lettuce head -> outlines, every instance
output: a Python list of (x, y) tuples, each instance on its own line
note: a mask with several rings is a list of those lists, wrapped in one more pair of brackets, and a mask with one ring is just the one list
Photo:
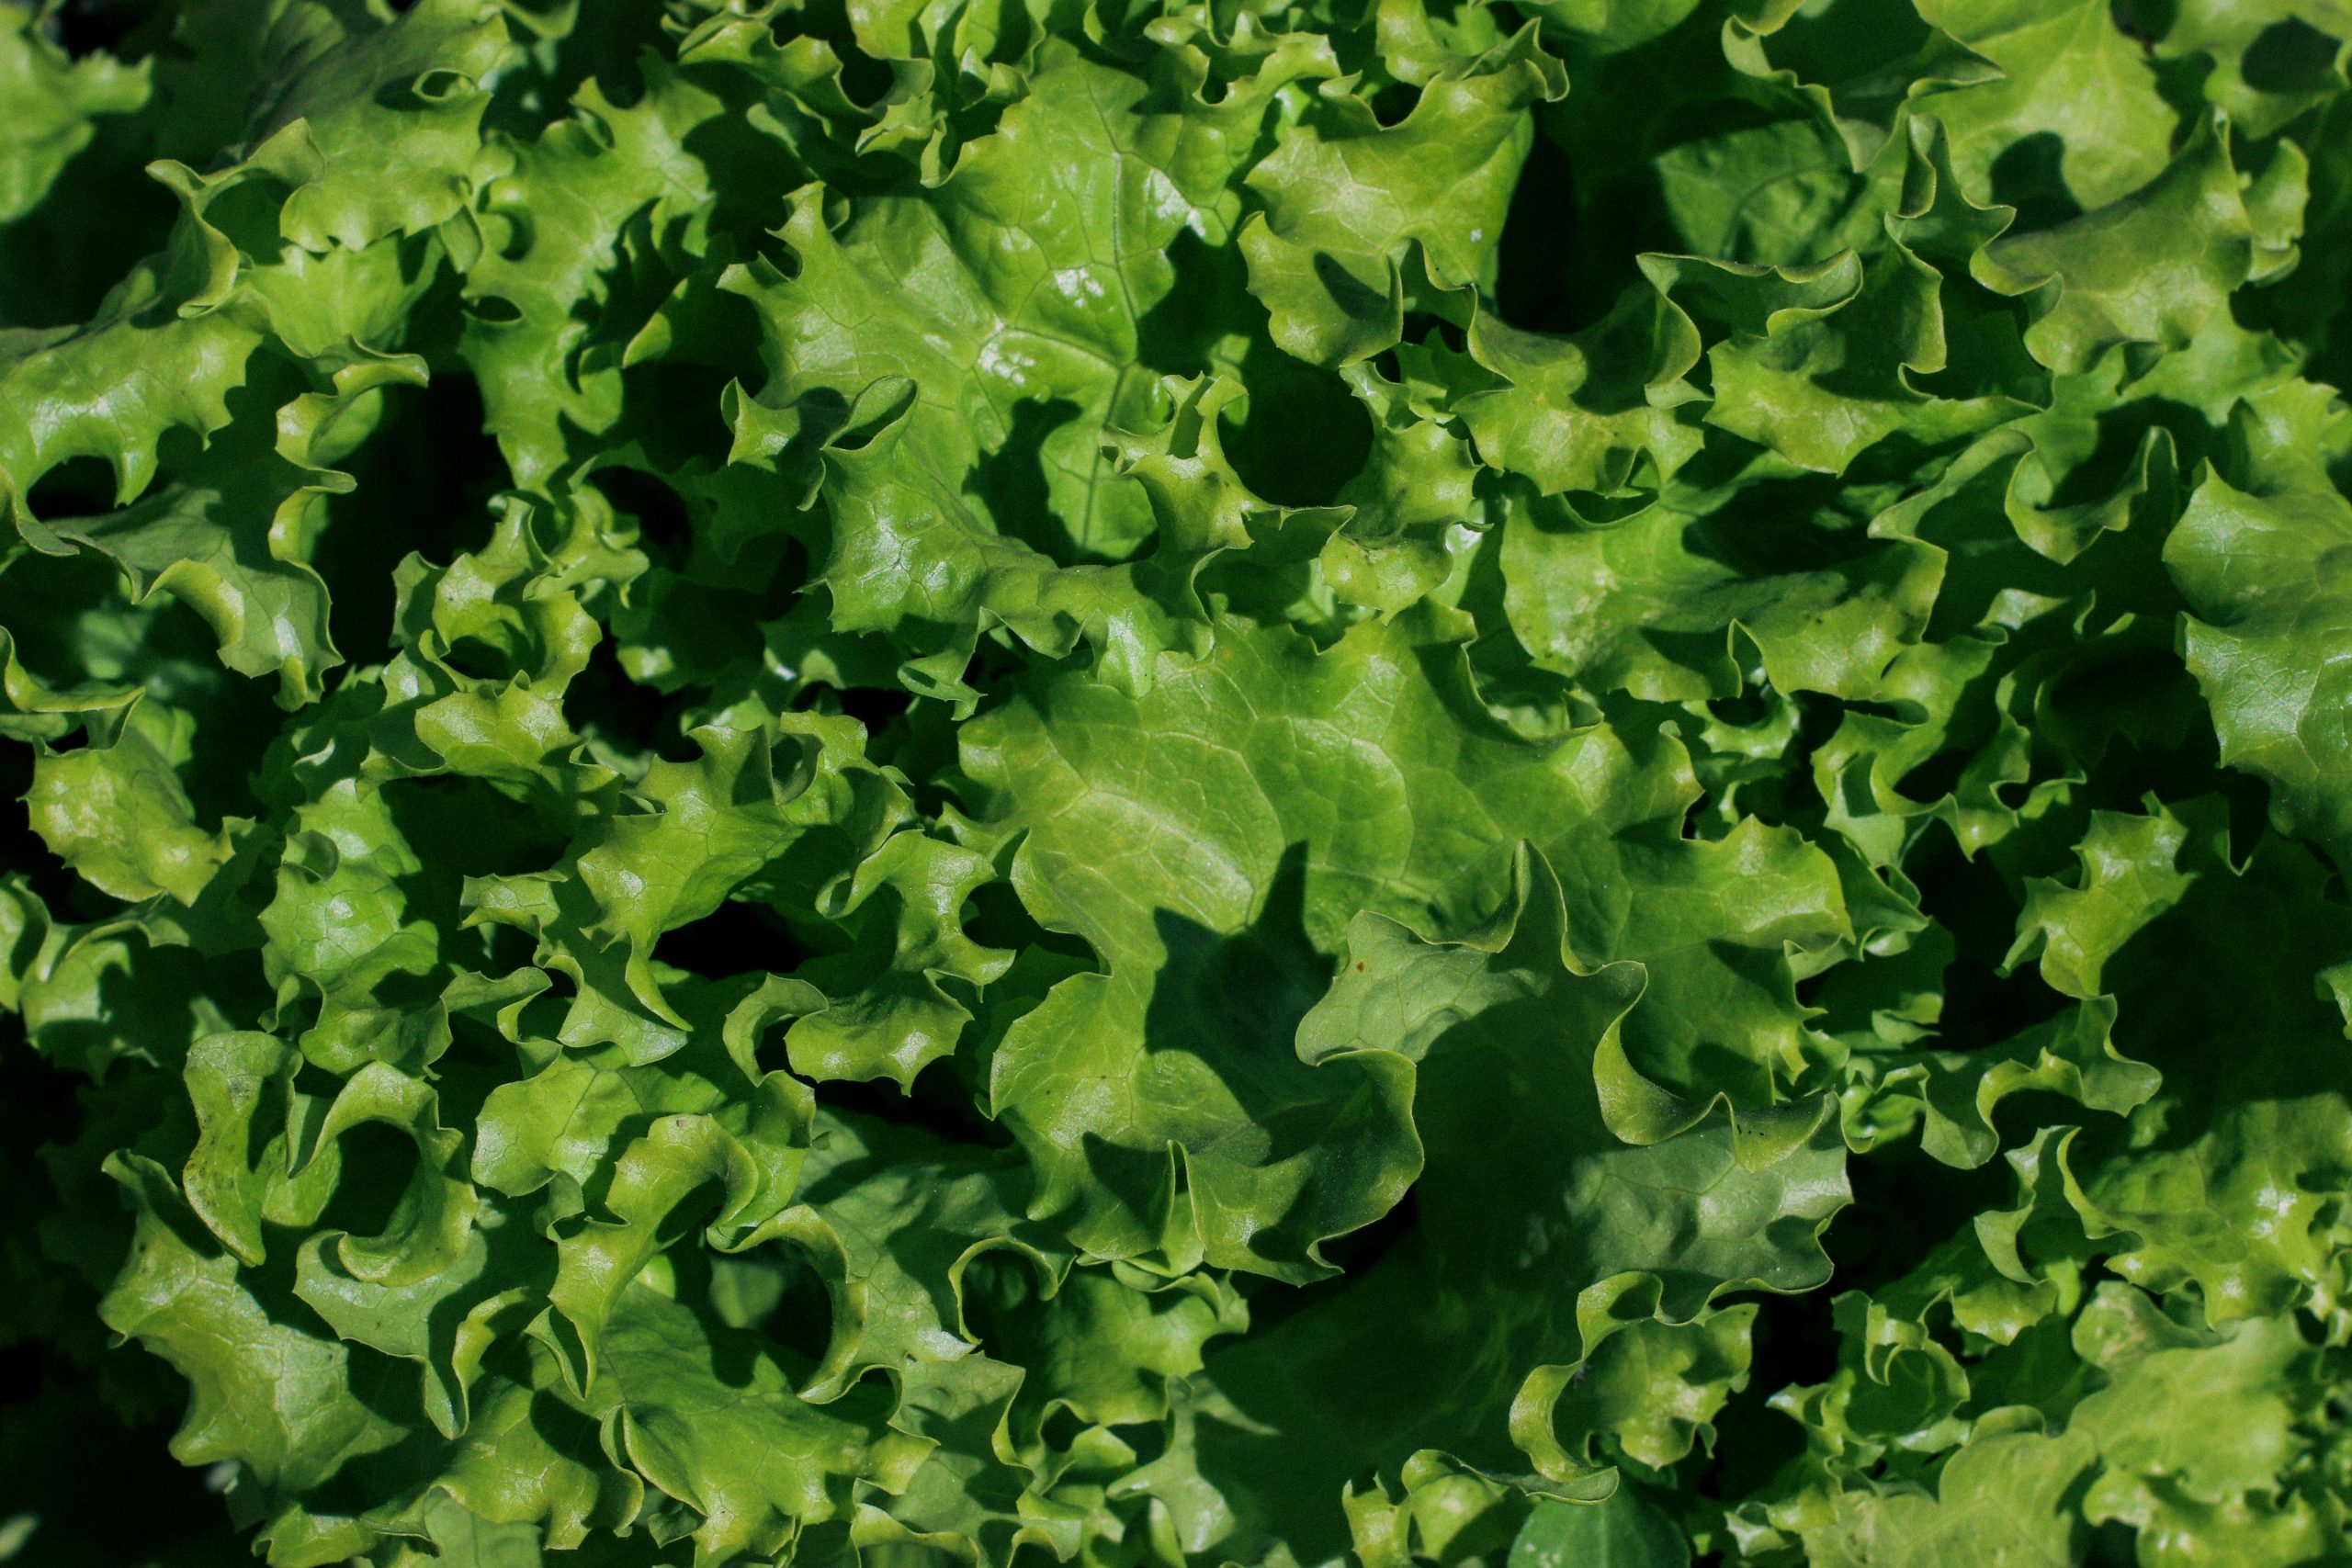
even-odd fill
[(1913, 1568), (1984, 1563), (2286, 1568), (2352, 1559), (2352, 10), (2319, 0), (7, 0), (0, 14), (0, 1562), (378, 1568)]

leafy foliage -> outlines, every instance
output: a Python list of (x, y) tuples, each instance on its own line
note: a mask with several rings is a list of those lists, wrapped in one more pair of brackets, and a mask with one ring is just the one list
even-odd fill
[(1096, 1568), (1792, 1564), (2341, 1562), (2352, 1519), (2352, 419), (2339, 400), (2352, 231), (2352, 14), (2318, 0), (53, 0), (0, 7), (0, 764), (23, 807), (0, 863), (0, 1562), (408, 1567), (1057, 1561)]

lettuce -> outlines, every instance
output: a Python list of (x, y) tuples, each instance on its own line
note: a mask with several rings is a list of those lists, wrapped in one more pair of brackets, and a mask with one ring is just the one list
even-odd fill
[(2352, 110), (2341, 9), (2285, 0), (59, 0), (0, 14), (0, 770), (22, 807), (0, 859), (0, 1562), (492, 1567), (842, 1562), (1310, 1568), (2339, 1562), (2352, 1521), (2352, 417), (2344, 407)]

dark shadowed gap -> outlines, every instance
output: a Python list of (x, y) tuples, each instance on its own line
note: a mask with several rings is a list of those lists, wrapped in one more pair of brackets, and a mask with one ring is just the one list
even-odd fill
[(2325, 90), (2339, 50), (2338, 40), (2298, 17), (2287, 17), (2266, 28), (2246, 49), (2241, 62), (2241, 72), (2248, 86), (2260, 93), (2289, 94)]
[(24, 801), (32, 784), (34, 755), (31, 746), (0, 740), (0, 864), (20, 876), (56, 919), (85, 921), (107, 919), (127, 906), (93, 886), (65, 864), (31, 829), (29, 811)]
[(1049, 437), (1080, 416), (1080, 409), (1066, 399), (1024, 399), (1012, 406), (1004, 439), (994, 450), (982, 454), (966, 481), (965, 491), (980, 502), (1001, 531), (1023, 540), (1061, 565), (1074, 565), (1109, 558), (1083, 547), (1054, 509), (1045, 463), (1044, 446)]
[[(459, 1013), (447, 1015), (453, 1043), (432, 1066), (439, 1112), (445, 1126), (470, 1126), (477, 1122), (489, 1096), (513, 1080), (517, 1070), (518, 1050), (491, 1024)], [(488, 973), (509, 973), (531, 960), (527, 947), (503, 964), (488, 965)]]
[(515, 672), (506, 654), (484, 639), (471, 636), (461, 636), (448, 646), (443, 660), (450, 669), (461, 675), (476, 681), (495, 682), (510, 680)]
[(1057, 1405), (1041, 1425), (1039, 1433), (1049, 1446), (1059, 1451), (1068, 1452), (1087, 1430), (1086, 1424), (1066, 1405)]
[(36, 519), (49, 523), (103, 514), (115, 510), (116, 478), (110, 464), (96, 457), (83, 456), (70, 458), (51, 468), (28, 491), (24, 504)]
[[(714, 115), (685, 132), (682, 148), (700, 164), (713, 191), (710, 205), (694, 219), (707, 220), (719, 246), (731, 240), (739, 256), (774, 250), (773, 233), (786, 222), (789, 195), (811, 175), (792, 158), (777, 156), (776, 121), (745, 113)], [(683, 309), (712, 318), (707, 331), (693, 335), (693, 356), (724, 366), (748, 387), (759, 387), (767, 378), (760, 355), (762, 338), (757, 308), (746, 297), (713, 290), (717, 269), (687, 282)], [(731, 84), (722, 72), (707, 67), (685, 74), (739, 99), (775, 105), (741, 78)], [(658, 17), (655, 7), (639, 7)], [(673, 224), (695, 220), (673, 218)]]
[(2004, 977), (1993, 964), (1976, 956), (1962, 955), (1946, 970), (1943, 1014), (1938, 1027), (1939, 1049), (1966, 1050), (1998, 1044), (2067, 1010), (2074, 1004), (2041, 982), (2037, 966), (2028, 964)]
[(1915, 849), (1903, 868), (1919, 890), (1921, 909), (1950, 931), (1959, 949), (1944, 977), (1945, 999), (1939, 1032), (1941, 1048), (1962, 1050), (1999, 1043), (2066, 1010), (2070, 1001), (2042, 983), (2036, 966), (2028, 964), (2006, 977), (1998, 972), (2015, 938), (2018, 899), (1989, 858), (1965, 859), (1949, 832), (1930, 829)]
[(1013, 951), (1035, 947), (1066, 956), (1091, 969), (1096, 960), (1089, 944), (1074, 934), (1051, 931), (1035, 921), (1008, 879), (983, 884), (967, 900), (963, 928), (969, 938), (985, 946)]
[(654, 476), (632, 468), (614, 467), (597, 469), (589, 479), (620, 514), (635, 519), (648, 551), (673, 570), (684, 570), (691, 554), (694, 541), (691, 520), (684, 502), (671, 487)]
[(2042, 131), (2025, 136), (2009, 144), (1994, 161), (1988, 172), (1994, 202), (2018, 209), (2013, 231), (2019, 233), (2059, 226), (2081, 215), (2082, 209), (2064, 180), (2063, 171), (2064, 142), (2053, 132)]
[(337, 1142), (341, 1168), (334, 1196), (318, 1222), (317, 1229), (344, 1231), (356, 1237), (371, 1238), (379, 1235), (391, 1221), (419, 1163), (416, 1144), (407, 1132), (382, 1122), (368, 1122), (345, 1131)]
[(1680, 825), (1680, 837), (1687, 841), (1720, 835), (1724, 830), (1715, 816), (1715, 803), (1711, 793), (1702, 789), (1693, 798), (1684, 813)]
[(1390, 82), (1374, 94), (1370, 106), (1376, 120), (1383, 127), (1395, 127), (1408, 118), (1420, 101), (1421, 89), (1412, 85), (1401, 82)]
[[(1240, 302), (1249, 301), (1246, 266), (1236, 246), (1213, 246), (1188, 227), (1178, 231), (1163, 253), (1170, 274), (1169, 290), (1136, 321), (1137, 363), (1157, 374), (1192, 376), (1206, 372), (1228, 332), (1261, 330), (1266, 318), (1261, 308), (1253, 312), (1241, 309)], [(1220, 301), (1228, 308), (1212, 308)]]
[(1566, 333), (1582, 324), (1571, 292), (1568, 262), (1573, 252), (1576, 223), (1575, 180), (1570, 158), (1551, 138), (1538, 134), (1521, 169), (1497, 251), (1496, 308), (1505, 322), (1529, 332)]
[(1970, 1051), (1997, 1046), (2066, 1012), (2073, 1003), (2044, 983), (2036, 965), (2029, 963), (2004, 976), (1999, 969), (2015, 932), (2016, 905), (1999, 886), (1997, 876), (1986, 863), (1953, 865), (1959, 858), (1955, 851), (1949, 856), (1931, 856), (1925, 864), (1908, 869), (1922, 891), (1922, 908), (1953, 933), (1961, 950), (1944, 971), (1942, 1010), (1935, 1029), (1935, 1046), (1941, 1050)]
[(0, 1348), (0, 1410), (34, 1397), (42, 1387), (45, 1358), (36, 1345), (22, 1343)]
[[(28, 1513), (38, 1521), (12, 1561), (25, 1568), (93, 1568), (101, 1564), (171, 1564), (173, 1568), (229, 1568), (254, 1561), (251, 1546), (234, 1531), (207, 1468), (184, 1465), (172, 1459), (167, 1444), (180, 1416), (184, 1387), (170, 1370), (135, 1345), (107, 1352), (110, 1373), (106, 1382), (65, 1355), (28, 1345), (19, 1348), (33, 1359), (33, 1385), (21, 1399), (0, 1401), (0, 1521)], [(151, 1380), (171, 1392), (129, 1414), (122, 1408), (124, 1385)]]
[(493, 525), (492, 500), (509, 477), (497, 444), (486, 430), (487, 419), (478, 385), (470, 377), (446, 373), (425, 387), (386, 389), (382, 421), (368, 440), (336, 465), (355, 479), (354, 490), (328, 499), (328, 522), (315, 550), (313, 565), (333, 587), (329, 624), (339, 651), (356, 665), (381, 662), (390, 653), (395, 601), (393, 572), (411, 552), (437, 566), (487, 542)]
[(69, 0), (51, 13), (43, 25), (56, 43), (75, 62), (100, 51), (130, 59), (142, 52), (134, 36), (159, 8), (149, 0)]
[[(1671, 36), (1611, 59), (1598, 71), (1571, 67), (1574, 85), (1567, 99), (1534, 109), (1537, 146), (1524, 165), (1506, 218), (1499, 265), (1542, 284), (1557, 277), (1565, 310), (1544, 315), (1539, 299), (1526, 301), (1532, 319), (1521, 321), (1503, 305), (1504, 319), (1529, 330), (1576, 331), (1602, 320), (1626, 288), (1644, 284), (1636, 257), (1647, 251), (1683, 252), (1690, 248), (1673, 222), (1661, 192), (1657, 118), (1638, 112), (1652, 101), (1677, 98), (1670, 59), (1681, 45)], [(1675, 141), (1706, 134), (1702, 121), (1691, 114), (1675, 114), (1668, 122)], [(1722, 25), (1701, 6), (1683, 27), (1711, 31)], [(1514, 231), (1532, 226), (1535, 232), (1514, 237)]]
[(853, 44), (845, 48), (837, 44), (836, 49), (842, 62), (841, 79), (842, 90), (857, 105), (869, 106), (878, 103), (893, 85), (894, 78), (888, 64), (872, 57)]
[[(1978, 1214), (2007, 1208), (2014, 1200), (2015, 1172), (1998, 1158), (1973, 1170), (1958, 1169), (1931, 1158), (1914, 1142), (1881, 1145), (1847, 1162), (1854, 1201), (1836, 1215), (1823, 1242), (1835, 1266), (1837, 1291), (1877, 1292), (1908, 1273), (1947, 1239), (1970, 1226)], [(1817, 1292), (1804, 1299), (1826, 1318), (1828, 1298)]]
[(700, 747), (681, 728), (679, 709), (654, 688), (631, 681), (619, 665), (613, 638), (608, 636), (597, 642), (582, 671), (566, 691), (563, 703), (566, 717), (577, 730), (625, 751), (689, 763), (701, 756)]
[(1227, 460), (1250, 491), (1280, 506), (1303, 507), (1330, 505), (1343, 485), (1361, 471), (1371, 448), (1372, 428), (1369, 415), (1341, 378), (1333, 372), (1292, 358), (1262, 344), (1247, 355), (1240, 372), (1250, 390), (1243, 418), (1220, 415), (1220, 437)]
[(2109, 1520), (2091, 1528), (2084, 1547), (2083, 1568), (2135, 1568), (2143, 1561), (2138, 1552), (2138, 1532), (2135, 1527), (2122, 1520)]
[(1820, 1384), (1835, 1374), (1838, 1361), (1838, 1341), (1826, 1297), (1817, 1292), (1802, 1295), (1761, 1294), (1749, 1298), (1758, 1310), (1751, 1337), (1757, 1384), (1767, 1389)]
[(1973, 755), (1966, 747), (1954, 746), (1937, 752), (1902, 775), (1895, 784), (1896, 793), (1915, 802), (1930, 803), (1954, 792)]
[(869, 724), (868, 756), (877, 762), (899, 769), (910, 780), (910, 795), (922, 815), (933, 818), (959, 798), (956, 791), (962, 729), (947, 702), (914, 702), (896, 722), (879, 729)]
[(971, 1092), (956, 1077), (952, 1063), (935, 1063), (918, 1074), (909, 1093), (885, 1078), (866, 1081), (829, 1080), (817, 1085), (818, 1102), (827, 1110), (865, 1115), (885, 1122), (917, 1127), (951, 1141), (1002, 1148), (1014, 1146), (1011, 1133), (984, 1114), (974, 1101)]
[(1323, 1259), (1351, 1276), (1369, 1269), (1417, 1228), (1419, 1221), (1417, 1190), (1408, 1188), (1403, 1197), (1383, 1215), (1364, 1226), (1322, 1242), (1320, 1249)]
[[(724, 394), (731, 380), (757, 386), (763, 373), (756, 354), (757, 326), (744, 301), (733, 295), (720, 295), (729, 307), (741, 307), (741, 354), (731, 365), (705, 363), (682, 355), (642, 361), (623, 371), (624, 416), (652, 467), (675, 473), (698, 465), (707, 472), (726, 466), (733, 434), (721, 413)], [(594, 478), (619, 471), (638, 470), (599, 469)]]
[(1236, 1276), (1236, 1282), (1249, 1302), (1251, 1337), (1262, 1335), (1334, 1294), (1346, 1291), (1381, 1262), (1412, 1244), (1419, 1235), (1420, 1221), (1417, 1187), (1408, 1189), (1397, 1203), (1370, 1224), (1321, 1243), (1321, 1257), (1341, 1271), (1336, 1276), (1303, 1285), (1292, 1285), (1254, 1276)]
[[(576, 6), (551, 0), (516, 0), (513, 9), (550, 17), (560, 15), (571, 22), (571, 28), (550, 27), (551, 39), (531, 51), (529, 66), (501, 72), (485, 125), (533, 140), (549, 118), (560, 118), (581, 86), (593, 76), (605, 100), (625, 111), (643, 97), (642, 59), (648, 51), (668, 58), (675, 50), (662, 28), (666, 7), (639, 0), (588, 0)], [(394, 8), (410, 10), (416, 0), (407, 0)]]
[(750, 901), (729, 899), (711, 914), (662, 933), (652, 953), (656, 962), (716, 980), (752, 973), (789, 975), (814, 955), (795, 935), (780, 914)]
[(829, 688), (841, 713), (859, 720), (870, 739), (876, 737), (891, 723), (909, 712), (914, 702), (912, 694), (902, 688), (850, 687)]
[(143, 173), (157, 150), (143, 117), (106, 117), (96, 120), (93, 140), (62, 168), (46, 197), (26, 214), (0, 227), (0, 327), (44, 327), (80, 323), (93, 318), (108, 292), (142, 259), (164, 249), (181, 208), (169, 189)]
[(1750, 1334), (1751, 1369), (1747, 1387), (1732, 1395), (1714, 1420), (1715, 1437), (1711, 1460), (1693, 1454), (1697, 1464), (1696, 1489), (1702, 1495), (1728, 1500), (1747, 1497), (1768, 1483), (1785, 1463), (1804, 1454), (1807, 1441), (1802, 1424), (1768, 1405), (1770, 1396), (1786, 1387), (1817, 1385), (1836, 1371), (1838, 1341), (1824, 1291), (1792, 1296), (1760, 1292), (1747, 1299), (1758, 1312)]
[(776, 1241), (743, 1257), (708, 1256), (712, 1305), (729, 1325), (757, 1331), (796, 1381), (808, 1378), (822, 1360), (834, 1331), (833, 1303), (824, 1280), (792, 1244)]
[(2110, 0), (2110, 18), (2117, 30), (2147, 51), (2168, 32), (2177, 19), (2179, 0)]
[(1740, 728), (1747, 728), (1760, 724), (1771, 716), (1771, 704), (1760, 688), (1747, 687), (1732, 697), (1708, 700), (1705, 705), (1710, 715), (1725, 724)]
[[(480, 779), (444, 776), (391, 781), (381, 793), (398, 832), (423, 864), (419, 871), (398, 880), (413, 914), (425, 917), (445, 931), (454, 931), (464, 918), (463, 887), (466, 878), (517, 875), (548, 869), (561, 862), (568, 841), (526, 804), (512, 799)], [(492, 926), (485, 932), (514, 928)]]
[(866, 731), (866, 756), (876, 764), (898, 768), (907, 775), (912, 797), (926, 816), (935, 816), (950, 796), (943, 784), (944, 775), (956, 767), (960, 737), (947, 703), (918, 701), (899, 688), (851, 687), (831, 694), (843, 713), (859, 720)]

